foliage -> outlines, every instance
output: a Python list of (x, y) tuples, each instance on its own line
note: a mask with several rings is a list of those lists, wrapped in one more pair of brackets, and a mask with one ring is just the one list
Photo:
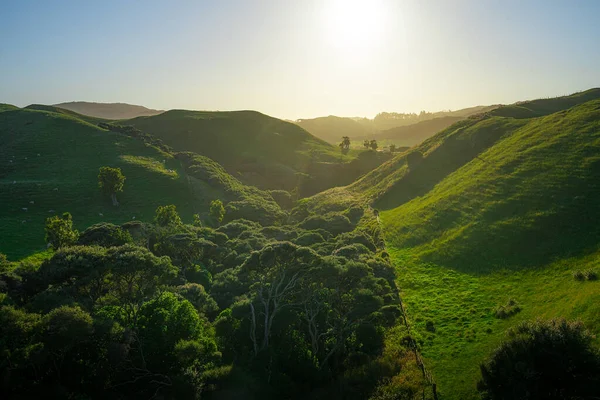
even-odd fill
[(106, 194), (111, 195), (118, 192), (121, 192), (123, 189), (125, 177), (122, 173), (120, 168), (101, 167), (99, 171), (98, 177), (98, 181), (100, 189)]
[(214, 226), (219, 226), (223, 220), (225, 213), (225, 209), (221, 200), (218, 199), (211, 201), (209, 215), (211, 222)]
[(175, 205), (167, 205), (165, 206), (160, 206), (156, 209), (154, 221), (158, 226), (163, 227), (179, 227), (182, 223), (181, 219), (177, 211)]
[(56, 249), (73, 244), (77, 241), (79, 234), (73, 227), (72, 215), (66, 211), (62, 216), (54, 216), (46, 219), (45, 230), (45, 239), (49, 246), (51, 246)]
[(525, 322), (508, 331), (508, 339), (491, 355), (490, 360), (481, 366), (482, 380), (477, 384), (485, 399), (514, 399), (519, 398), (542, 399), (589, 398), (595, 395), (600, 384), (600, 355), (591, 345), (592, 339), (581, 323), (568, 322), (564, 320)]
[(100, 223), (91, 226), (81, 233), (77, 242), (78, 245), (87, 245), (85, 246), (97, 245), (105, 247), (119, 246), (133, 242), (133, 238), (129, 232), (121, 227), (110, 223)]
[(123, 191), (125, 177), (122, 173), (120, 168), (101, 167), (99, 171), (98, 178), (98, 183), (101, 190), (104, 194), (110, 195), (112, 200), (113, 206), (118, 206), (119, 204), (116, 198), (116, 193)]

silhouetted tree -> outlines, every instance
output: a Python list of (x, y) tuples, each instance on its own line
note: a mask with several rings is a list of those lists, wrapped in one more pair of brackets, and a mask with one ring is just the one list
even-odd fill
[(365, 139), (363, 143), (363, 145), (365, 149), (369, 149), (370, 147), (370, 141), (367, 139)]
[(392, 153), (396, 151), (396, 146), (395, 144), (391, 144), (389, 147), (390, 152)]
[(340, 149), (341, 147), (342, 154), (346, 154), (349, 152), (351, 141), (350, 143), (350, 139), (348, 136), (344, 136), (342, 137), (342, 141), (339, 145)]
[(373, 150), (377, 150), (378, 146), (377, 141), (375, 140), (371, 140), (369, 144), (369, 147)]

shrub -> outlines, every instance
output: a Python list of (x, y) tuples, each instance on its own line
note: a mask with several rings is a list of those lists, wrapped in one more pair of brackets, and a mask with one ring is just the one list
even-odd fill
[(246, 219), (257, 222), (264, 226), (272, 225), (283, 221), (287, 216), (275, 202), (270, 202), (263, 200), (247, 198), (243, 200), (229, 202), (225, 208), (226, 212), (224, 221), (227, 222), (239, 219)]
[(225, 209), (221, 200), (217, 199), (211, 202), (210, 206), (209, 215), (212, 226), (219, 226), (223, 220), (225, 213)]
[(575, 280), (582, 281), (586, 279), (585, 275), (584, 275), (583, 271), (579, 270), (577, 270), (573, 272), (573, 276)]
[(353, 243), (355, 244), (348, 245), (340, 248), (334, 251), (332, 255), (337, 256), (344, 257), (350, 259), (355, 260), (359, 259), (362, 255), (367, 255), (371, 254), (370, 250), (362, 244), (358, 243)]
[(522, 310), (516, 301), (510, 298), (506, 305), (502, 305), (496, 308), (495, 313), (495, 317), (501, 319), (505, 319), (510, 317), (516, 314)]
[(592, 346), (592, 338), (581, 323), (562, 320), (539, 321), (525, 322), (510, 330), (507, 339), (492, 354), (489, 360), (481, 365), (481, 378), (477, 386), (484, 399), (560, 399), (593, 398), (600, 384), (600, 356)]
[(229, 238), (235, 238), (244, 232), (248, 230), (252, 230), (261, 228), (259, 224), (255, 222), (243, 219), (232, 221), (218, 228), (217, 231), (225, 233)]
[(583, 272), (583, 273), (586, 279), (590, 281), (593, 281), (598, 279), (598, 275), (597, 275), (596, 271), (589, 269)]
[(311, 216), (307, 218), (299, 224), (299, 227), (308, 230), (324, 229), (334, 235), (336, 235), (354, 230), (354, 226), (346, 216), (336, 213), (331, 213), (325, 216), (317, 215)]
[(344, 233), (340, 235), (336, 238), (336, 247), (340, 248), (344, 246), (353, 244), (358, 243), (363, 245), (373, 252), (376, 251), (376, 247), (372, 239), (369, 235), (364, 232), (360, 231), (354, 231), (352, 232)]
[(88, 227), (80, 236), (77, 244), (82, 245), (97, 245), (105, 247), (120, 246), (128, 243), (132, 243), (133, 239), (131, 235), (128, 231), (117, 225), (110, 223), (100, 223)]
[(310, 231), (303, 233), (296, 238), (293, 242), (294, 243), (300, 246), (310, 246), (315, 244), (324, 242), (325, 240), (321, 234), (317, 232)]

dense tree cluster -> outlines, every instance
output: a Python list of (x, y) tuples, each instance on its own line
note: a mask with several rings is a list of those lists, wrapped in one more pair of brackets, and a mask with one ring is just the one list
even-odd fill
[(46, 230), (55, 253), (37, 266), (0, 261), (0, 391), (10, 398), (33, 397), (74, 398), (209, 398), (220, 395), (232, 398), (369, 398), (381, 380), (400, 372), (400, 361), (382, 357), (386, 330), (395, 325), (402, 316), (392, 265), (380, 256), (371, 236), (354, 228), (362, 212), (334, 213), (284, 225), (263, 227), (259, 223), (243, 219), (226, 222), (227, 212), (221, 202), (213, 202), (208, 213), (211, 220), (188, 225), (182, 222), (174, 206), (158, 207), (153, 224), (134, 221), (121, 226), (108, 223), (95, 224), (76, 236), (70, 215), (50, 219)]

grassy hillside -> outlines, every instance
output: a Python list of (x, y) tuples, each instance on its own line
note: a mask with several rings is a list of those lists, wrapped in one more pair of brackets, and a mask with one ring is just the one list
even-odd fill
[[(297, 190), (307, 180), (324, 175), (320, 169), (329, 168), (326, 164), (319, 167), (320, 163), (329, 163), (345, 164), (353, 160), (359, 152), (353, 150), (347, 155), (342, 155), (339, 148), (317, 138), (298, 126), (254, 111), (210, 112), (172, 110), (156, 116), (135, 118), (120, 123), (133, 126), (158, 138), (177, 151), (192, 151), (210, 158), (220, 163), (232, 174), (245, 183), (265, 189)], [(350, 181), (374, 168), (371, 164), (367, 164), (356, 174), (353, 168), (344, 169), (343, 174), (350, 174)], [(326, 183), (325, 188), (347, 183), (343, 178), (335, 177)], [(304, 186), (302, 195), (315, 193), (321, 188)]]
[(502, 107), (491, 111), (492, 115), (512, 117), (515, 118), (529, 118), (543, 116), (578, 105), (591, 100), (600, 99), (600, 88), (594, 88), (567, 96), (553, 98), (519, 102), (512, 105)]
[[(405, 153), (397, 156), (351, 185), (327, 191), (302, 202), (299, 209), (320, 213), (362, 202), (378, 208), (389, 252), (398, 267), (400, 288), (423, 355), (436, 380), (443, 399), (478, 399), (475, 387), (479, 374), (478, 365), (501, 341), (507, 328), (525, 319), (563, 317), (582, 320), (596, 334), (600, 334), (598, 306), (600, 284), (596, 281), (579, 282), (572, 277), (575, 270), (600, 269), (600, 229), (595, 222), (600, 217), (596, 202), (600, 192), (600, 101), (596, 89), (567, 97), (529, 102), (527, 108), (537, 116), (527, 119), (513, 105), (458, 122)], [(496, 318), (495, 311), (513, 299), (523, 311), (507, 319)]]
[(57, 104), (54, 106), (84, 115), (105, 119), (110, 119), (114, 120), (135, 118), (141, 116), (148, 116), (160, 114), (164, 110), (159, 110), (149, 109), (142, 106), (123, 103), (102, 103), (77, 101), (78, 102), (69, 102)]
[[(150, 222), (158, 205), (175, 204), (184, 220), (190, 221), (194, 213), (205, 213), (211, 200), (218, 198), (228, 201), (251, 201), (259, 204), (254, 211), (261, 218), (267, 205), (275, 215), (281, 212), (267, 193), (243, 185), (211, 160), (196, 155), (175, 157), (132, 137), (108, 131), (66, 113), (26, 109), (14, 109), (0, 113), (0, 227), (0, 251), (12, 258), (19, 258), (44, 247), (44, 221), (49, 216), (67, 211), (72, 213), (76, 226), (80, 229), (101, 221), (121, 223), (134, 219)], [(119, 194), (120, 206), (115, 208), (99, 191), (97, 180), (98, 169), (102, 166), (120, 167), (126, 177), (124, 192)]]

